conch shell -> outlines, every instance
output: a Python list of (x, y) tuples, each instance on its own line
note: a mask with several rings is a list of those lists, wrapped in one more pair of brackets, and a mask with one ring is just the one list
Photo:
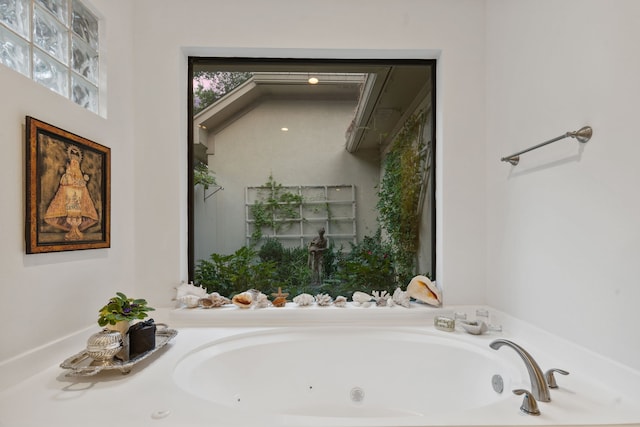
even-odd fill
[(343, 296), (338, 296), (335, 298), (334, 305), (337, 307), (345, 307), (347, 303), (347, 298)]
[(440, 306), (442, 303), (442, 298), (440, 290), (437, 287), (435, 283), (425, 276), (421, 275), (417, 275), (410, 281), (406, 291), (408, 296), (433, 306)]
[(212, 292), (214, 293), (210, 294), (209, 298), (212, 302), (212, 307), (220, 307), (226, 304), (232, 303), (231, 302), (231, 300), (223, 296), (216, 292)]
[(184, 304), (187, 308), (195, 308), (199, 306), (200, 302), (200, 297), (196, 295), (188, 294), (189, 295), (184, 295), (177, 299), (180, 303)]
[(203, 287), (196, 286), (192, 283), (188, 284), (183, 281), (176, 289), (176, 300), (180, 301), (185, 296), (190, 295), (194, 295), (200, 298), (206, 298), (207, 294), (206, 289), (202, 288)]
[(355, 291), (352, 296), (352, 300), (355, 302), (362, 304), (366, 303), (372, 300), (373, 298), (372, 296), (364, 292), (359, 291)]
[(252, 305), (253, 301), (253, 298), (251, 293), (247, 292), (243, 292), (243, 293), (236, 294), (232, 299), (232, 303), (241, 308), (248, 308)]
[(203, 308), (209, 308), (213, 307), (213, 301), (209, 298), (201, 298), (199, 301), (199, 305)]

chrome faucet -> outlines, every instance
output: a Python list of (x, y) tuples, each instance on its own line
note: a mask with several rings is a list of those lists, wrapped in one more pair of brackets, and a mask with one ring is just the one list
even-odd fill
[(545, 380), (543, 372), (538, 364), (528, 352), (518, 345), (508, 340), (502, 339), (498, 339), (491, 342), (490, 346), (492, 349), (497, 350), (504, 345), (510, 347), (522, 358), (524, 362), (530, 377), (531, 387), (531, 393), (536, 400), (544, 402), (548, 402), (551, 400), (548, 386)]

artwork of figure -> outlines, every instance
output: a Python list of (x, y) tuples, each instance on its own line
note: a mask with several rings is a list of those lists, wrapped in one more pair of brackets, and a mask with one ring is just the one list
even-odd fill
[(309, 244), (308, 249), (308, 265), (312, 272), (312, 284), (321, 284), (323, 273), (323, 254), (327, 247), (327, 241), (325, 237), (324, 238), (325, 230), (323, 227), (318, 230), (318, 236), (313, 239)]
[(45, 213), (44, 218), (45, 222), (59, 229), (66, 231), (65, 240), (70, 241), (83, 240), (83, 231), (97, 223), (99, 219), (94, 203), (87, 188), (87, 183), (90, 177), (82, 172), (81, 165), (83, 154), (77, 146), (71, 145), (67, 149), (68, 160), (63, 174), (60, 179), (58, 188)]

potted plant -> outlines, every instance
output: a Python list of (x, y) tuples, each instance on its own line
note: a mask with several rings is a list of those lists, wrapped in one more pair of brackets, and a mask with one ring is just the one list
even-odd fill
[(131, 321), (144, 318), (148, 316), (147, 312), (156, 310), (148, 305), (146, 299), (135, 299), (127, 297), (124, 293), (117, 292), (115, 297), (111, 298), (108, 303), (99, 310), (99, 315), (98, 322), (99, 326), (104, 327), (108, 329), (117, 330), (124, 336), (128, 329)]

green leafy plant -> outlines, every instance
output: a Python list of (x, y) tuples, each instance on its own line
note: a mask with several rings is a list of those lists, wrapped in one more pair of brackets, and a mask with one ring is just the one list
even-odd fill
[(117, 292), (115, 297), (111, 298), (108, 303), (99, 310), (99, 314), (98, 323), (102, 328), (108, 324), (113, 325), (120, 321), (130, 321), (138, 319), (143, 319), (148, 316), (148, 311), (154, 311), (155, 309), (149, 306), (145, 299), (135, 299), (127, 297), (124, 293)]
[(193, 83), (194, 103), (194, 114), (197, 114), (233, 90), (252, 77), (253, 73), (247, 72), (209, 71), (195, 71)]
[(308, 252), (306, 248), (295, 247), (293, 248), (284, 248), (281, 242), (276, 239), (270, 238), (263, 243), (258, 252), (261, 262), (272, 262), (275, 266), (275, 271), (274, 292), (279, 286), (285, 291), (293, 295), (297, 295), (304, 292), (309, 293), (313, 293), (313, 287), (311, 284), (312, 272), (308, 265)]
[(339, 292), (346, 296), (350, 296), (355, 291), (371, 292), (375, 290), (380, 291), (386, 290), (391, 294), (398, 285), (397, 279), (395, 274), (393, 253), (390, 245), (381, 240), (381, 233), (379, 229), (374, 236), (365, 236), (361, 243), (351, 245), (351, 250), (347, 253), (340, 253), (338, 257), (336, 277), (339, 281), (337, 285)]
[(276, 266), (273, 261), (258, 262), (256, 250), (250, 247), (244, 246), (232, 254), (224, 255), (215, 253), (211, 254), (209, 260), (201, 260), (197, 263), (194, 280), (197, 284), (205, 287), (208, 293), (216, 292), (229, 297), (249, 289), (256, 289), (268, 293), (273, 289), (274, 277)]
[(384, 161), (384, 173), (378, 193), (379, 200), (376, 207), (379, 213), (379, 220), (390, 240), (395, 260), (397, 274), (405, 278), (412, 275), (415, 270), (415, 261), (419, 243), (419, 230), (420, 220), (418, 207), (422, 182), (421, 175), (424, 159), (421, 154), (422, 144), (420, 138), (420, 133), (425, 115), (421, 112), (409, 118), (393, 142), (391, 150), (387, 155)]
[(199, 163), (194, 166), (193, 174), (193, 178), (194, 186), (199, 185), (203, 185), (205, 190), (212, 186), (217, 185), (216, 179), (213, 173), (205, 163)]
[(300, 206), (303, 202), (303, 196), (288, 191), (270, 175), (267, 181), (261, 188), (259, 193), (261, 198), (254, 203), (250, 209), (251, 216), (254, 222), (254, 228), (251, 238), (251, 242), (255, 245), (263, 236), (263, 230), (268, 227), (275, 233), (279, 232), (288, 224), (287, 220), (300, 219)]
[(257, 289), (268, 295), (274, 292), (279, 288), (293, 296), (303, 293), (315, 294), (326, 293), (334, 297), (341, 295), (349, 297), (356, 291), (370, 292), (375, 291), (387, 291), (392, 294), (396, 287), (406, 285), (410, 278), (398, 274), (394, 267), (395, 259), (391, 244), (381, 239), (381, 229), (372, 236), (365, 236), (362, 242), (352, 245), (349, 252), (331, 245), (323, 252), (324, 260), (324, 278), (321, 284), (312, 284), (312, 272), (308, 264), (308, 252), (306, 248), (285, 248), (279, 240), (271, 238), (265, 239), (260, 248), (244, 246), (231, 255), (211, 254), (209, 260), (200, 260), (196, 266), (195, 283), (206, 288), (207, 292), (217, 292), (226, 296), (231, 296), (249, 289)]

